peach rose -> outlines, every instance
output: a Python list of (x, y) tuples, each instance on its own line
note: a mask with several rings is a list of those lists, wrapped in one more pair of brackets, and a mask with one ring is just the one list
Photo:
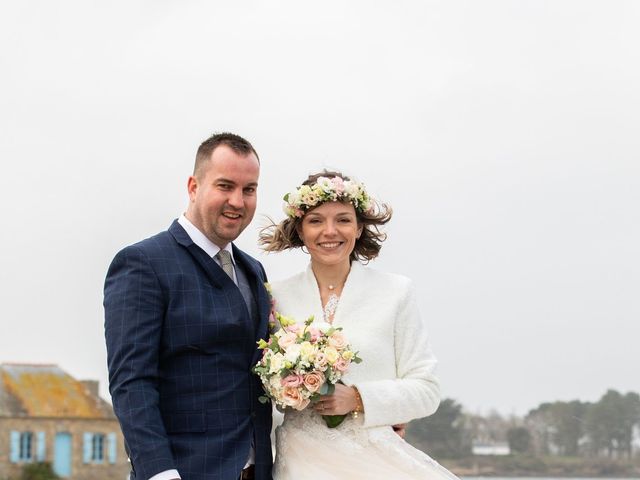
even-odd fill
[(325, 382), (325, 375), (321, 372), (315, 371), (305, 375), (303, 379), (304, 384), (308, 390), (312, 393), (317, 392)]
[(335, 331), (328, 339), (328, 344), (338, 350), (343, 350), (348, 344), (342, 332), (340, 331)]
[(284, 404), (293, 408), (297, 410), (302, 410), (309, 404), (310, 400), (303, 397), (297, 387), (285, 387), (283, 390), (283, 400)]

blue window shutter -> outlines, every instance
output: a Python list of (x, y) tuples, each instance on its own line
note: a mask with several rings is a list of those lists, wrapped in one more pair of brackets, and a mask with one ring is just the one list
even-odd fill
[(114, 433), (109, 433), (108, 436), (108, 460), (110, 464), (115, 464), (116, 462), (117, 442), (116, 434)]
[(36, 460), (39, 462), (44, 462), (46, 455), (46, 451), (45, 432), (41, 431), (37, 432), (36, 455)]
[(16, 431), (10, 431), (10, 463), (16, 463), (19, 461), (20, 443), (20, 432)]
[(85, 432), (83, 436), (83, 463), (90, 463), (92, 456), (92, 442), (93, 434)]

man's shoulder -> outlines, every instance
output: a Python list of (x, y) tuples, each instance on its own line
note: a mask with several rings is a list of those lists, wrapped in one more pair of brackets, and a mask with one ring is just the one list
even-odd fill
[(176, 243), (172, 235), (167, 231), (163, 231), (125, 247), (123, 250), (133, 250), (152, 251), (155, 249), (163, 249), (169, 246), (175, 245)]
[(163, 231), (156, 234), (124, 247), (115, 255), (114, 260), (121, 258), (139, 257), (151, 259), (165, 256), (167, 251), (174, 248), (177, 248), (178, 245), (171, 233), (168, 231)]

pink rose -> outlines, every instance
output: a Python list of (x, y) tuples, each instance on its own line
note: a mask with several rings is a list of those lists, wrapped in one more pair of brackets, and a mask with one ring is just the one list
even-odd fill
[(343, 179), (339, 177), (334, 177), (330, 180), (337, 194), (340, 195), (344, 192), (344, 186)]
[(343, 373), (347, 371), (349, 366), (350, 362), (341, 357), (334, 363), (333, 367), (334, 369)]
[(286, 377), (281, 379), (281, 385), (284, 387), (296, 387), (300, 386), (303, 382), (303, 378), (301, 375), (291, 374)]
[(310, 342), (312, 343), (316, 343), (321, 337), (321, 333), (319, 329), (315, 327), (309, 327), (309, 329), (307, 330), (310, 335)]
[(317, 392), (325, 382), (325, 377), (323, 373), (318, 371), (315, 371), (305, 375), (303, 380), (306, 387), (311, 393)]
[(347, 347), (348, 344), (344, 336), (341, 331), (336, 331), (328, 338), (328, 344), (333, 347), (337, 350), (342, 350)]
[(302, 410), (309, 404), (310, 400), (303, 397), (297, 387), (285, 387), (283, 390), (283, 401), (286, 405), (291, 407), (297, 410)]
[(301, 328), (301, 327), (298, 323), (290, 325), (286, 327), (285, 326), (285, 331), (293, 333), (298, 334)]
[(296, 343), (297, 337), (296, 333), (291, 332), (287, 332), (282, 336), (278, 339), (278, 343), (279, 347), (285, 350), (290, 346)]

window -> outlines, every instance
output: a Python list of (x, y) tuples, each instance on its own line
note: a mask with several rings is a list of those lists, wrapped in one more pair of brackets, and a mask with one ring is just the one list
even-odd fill
[(114, 464), (116, 461), (116, 445), (117, 438), (115, 433), (103, 434), (105, 433), (91, 433), (87, 432), (84, 433), (83, 456), (83, 462), (86, 464), (104, 464), (106, 460), (110, 464)]
[(31, 461), (33, 457), (32, 452), (33, 436), (32, 432), (21, 432), (19, 439), (19, 449), (18, 460), (23, 462), (27, 462)]
[(44, 431), (40, 431), (36, 433), (29, 431), (10, 431), (10, 451), (9, 458), (11, 463), (26, 463), (34, 461), (41, 462), (46, 460), (46, 436)]
[(92, 438), (91, 461), (93, 463), (103, 463), (104, 459), (104, 452), (105, 436), (102, 434), (93, 434)]
[(10, 431), (10, 453), (9, 457), (11, 463), (20, 463), (31, 462), (35, 460), (40, 461), (44, 460), (45, 447), (44, 438), (44, 432), (38, 432), (37, 443), (36, 442), (36, 437), (33, 432), (27, 431)]

